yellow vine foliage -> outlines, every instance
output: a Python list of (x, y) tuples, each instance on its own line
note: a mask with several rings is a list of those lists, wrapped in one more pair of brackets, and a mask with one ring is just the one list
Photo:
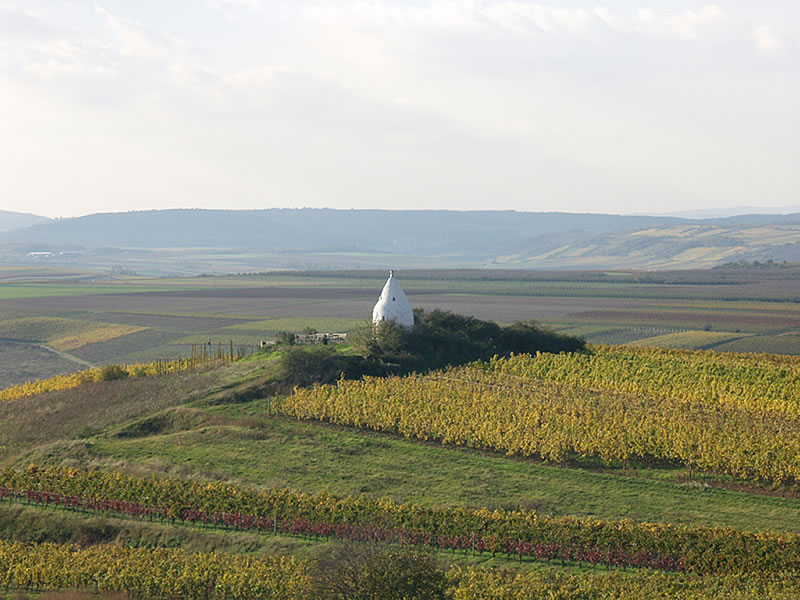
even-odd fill
[[(287, 557), (255, 558), (250, 556), (213, 553), (194, 553), (172, 548), (131, 548), (109, 545), (82, 548), (74, 545), (34, 544), (0, 541), (0, 588), (7, 590), (54, 590), (81, 589), (103, 591), (124, 591), (146, 598), (183, 598), (189, 600), (241, 599), (308, 600), (313, 597), (311, 575), (312, 565)], [(454, 567), (447, 574), (448, 583), (447, 596), (453, 600), (537, 600), (541, 598), (564, 600), (596, 600), (632, 598), (698, 600), (762, 600), (793, 600), (800, 595), (800, 576), (796, 573), (778, 573), (701, 577), (684, 574), (605, 572), (588, 572), (518, 571)]]
[(230, 555), (215, 553), (192, 553), (172, 548), (129, 548), (111, 545), (105, 545), (82, 548), (72, 545), (14, 543), (0, 540), (0, 589), (42, 590), (55, 589), (88, 589), (102, 591), (128, 591), (145, 598), (226, 599), (231, 598), (251, 599), (302, 600), (309, 598), (310, 582), (307, 564), (288, 557), (256, 558), (245, 555)]
[(67, 335), (52, 340), (48, 343), (55, 349), (67, 352), (78, 349), (90, 344), (98, 343), (144, 331), (149, 328), (144, 327), (116, 324), (109, 324), (107, 325), (102, 325), (74, 334)]
[[(56, 498), (78, 500), (71, 505), (80, 509), (116, 513), (133, 518), (197, 520), (199, 514), (192, 517), (186, 511), (204, 511), (207, 515), (238, 514), (267, 520), (257, 529), (272, 531), (279, 521), (305, 520), (309, 524), (350, 525), (371, 529), (373, 537), (379, 529), (401, 529), (426, 536), (416, 543), (449, 547), (457, 537), (461, 548), (469, 548), (469, 541), (480, 537), (484, 545), (478, 552), (515, 552), (504, 548), (507, 542), (523, 542), (537, 545), (558, 544), (565, 548), (600, 551), (601, 555), (619, 548), (678, 560), (689, 573), (711, 575), (800, 573), (800, 536), (789, 533), (766, 532), (752, 533), (729, 527), (706, 527), (676, 524), (635, 522), (631, 520), (602, 520), (591, 517), (554, 517), (523, 510), (518, 511), (423, 506), (364, 496), (338, 496), (324, 492), (312, 494), (286, 489), (254, 489), (221, 482), (198, 482), (131, 475), (115, 472), (32, 465), (23, 470), (8, 467), (0, 471), (0, 500), (57, 503)], [(87, 507), (81, 500), (92, 500)]]
[(537, 600), (545, 598), (561, 600), (652, 599), (711, 600), (759, 600), (768, 598), (772, 600), (793, 600), (800, 597), (800, 576), (796, 573), (780, 573), (762, 576), (730, 576), (704, 577), (647, 572), (625, 573), (617, 571), (608, 573), (568, 573), (548, 571), (529, 572), (472, 568), (454, 568), (447, 574), (450, 581), (449, 597), (453, 600)]
[(605, 461), (653, 460), (677, 462), (693, 468), (779, 483), (800, 482), (800, 361), (794, 358), (730, 356), (646, 349), (599, 348), (594, 355), (560, 355), (514, 356), (423, 375), (343, 381), (334, 385), (297, 389), (277, 407), (288, 416), (395, 433), (415, 438), (561, 462), (571, 456), (599, 457)]
[(800, 356), (779, 355), (759, 353), (723, 353), (642, 347), (616, 346), (595, 346), (592, 353), (519, 355), (513, 356), (506, 360), (492, 360), (484, 366), (489, 371), (533, 379), (569, 384), (592, 389), (658, 397), (670, 397), (688, 402), (717, 403), (762, 411), (769, 410), (800, 416)]

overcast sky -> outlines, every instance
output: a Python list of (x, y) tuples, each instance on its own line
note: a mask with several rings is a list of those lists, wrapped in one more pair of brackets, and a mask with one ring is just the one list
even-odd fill
[(54, 216), (173, 207), (244, 208), (295, 207), (497, 209), (582, 212), (653, 213), (731, 206), (779, 207), (799, 204), (800, 4), (797, 0), (721, 0), (717, 2), (612, 0), (539, 3), (520, 0), (100, 0), (96, 1), (0, 0), (0, 208)]

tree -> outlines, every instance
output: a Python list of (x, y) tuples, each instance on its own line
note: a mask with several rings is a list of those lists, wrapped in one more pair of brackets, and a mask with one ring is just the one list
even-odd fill
[(294, 333), (283, 331), (277, 333), (276, 340), (276, 344), (287, 345), (294, 345), (296, 342), (296, 336)]
[(338, 545), (318, 561), (314, 579), (315, 597), (330, 600), (438, 600), (445, 598), (446, 575), (431, 554), (422, 551), (388, 547), (373, 543), (344, 543)]

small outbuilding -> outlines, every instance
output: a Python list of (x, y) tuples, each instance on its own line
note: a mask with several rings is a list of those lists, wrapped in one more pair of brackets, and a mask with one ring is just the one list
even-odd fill
[(378, 324), (383, 321), (393, 321), (399, 325), (408, 328), (412, 328), (414, 324), (414, 317), (413, 310), (409, 301), (401, 286), (394, 277), (393, 271), (389, 271), (389, 276), (382, 290), (380, 297), (373, 310), (372, 316), (374, 324)]

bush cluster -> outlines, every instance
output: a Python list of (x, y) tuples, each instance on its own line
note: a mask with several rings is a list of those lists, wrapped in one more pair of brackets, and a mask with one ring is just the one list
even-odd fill
[(519, 321), (509, 326), (502, 326), (492, 322), (440, 310), (426, 312), (422, 309), (415, 309), (415, 326), (411, 329), (405, 329), (392, 322), (370, 323), (352, 335), (354, 342), (365, 358), (382, 368), (372, 368), (372, 372), (383, 370), (390, 374), (406, 374), (412, 372), (424, 372), (510, 354), (545, 352), (572, 352), (585, 350), (586, 344), (583, 339), (556, 333), (541, 326), (534, 321)]
[(415, 372), (424, 373), (429, 371), (512, 354), (544, 352), (573, 352), (586, 350), (586, 342), (581, 338), (556, 333), (541, 326), (534, 321), (520, 321), (508, 326), (440, 310), (426, 312), (422, 309), (414, 309), (415, 325), (409, 330), (388, 320), (375, 325), (371, 322), (351, 333), (348, 337), (359, 353), (355, 355), (345, 355), (327, 347), (299, 348), (289, 347), (282, 356), (283, 381), (292, 385), (307, 386), (316, 383), (332, 383), (340, 378), (357, 379), (365, 375), (380, 376), (403, 375)]

